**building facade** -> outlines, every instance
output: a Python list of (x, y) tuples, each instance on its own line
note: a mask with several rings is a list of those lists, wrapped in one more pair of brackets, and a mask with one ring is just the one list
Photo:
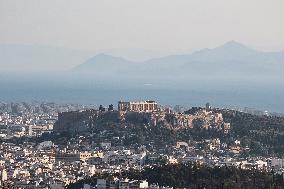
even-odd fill
[(127, 102), (119, 101), (118, 104), (118, 110), (121, 111), (126, 111), (143, 112), (150, 112), (157, 111), (158, 109), (158, 105), (155, 101), (151, 101), (149, 100), (147, 101), (131, 102)]

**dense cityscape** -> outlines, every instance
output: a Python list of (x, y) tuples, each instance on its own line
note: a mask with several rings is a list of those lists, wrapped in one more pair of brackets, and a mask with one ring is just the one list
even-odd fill
[(255, 0), (90, 0), (0, 0), (0, 189), (284, 189), (284, 25), (282, 20), (284, 16), (284, 0), (263, 1)]
[[(53, 103), (2, 103), (0, 107), (1, 151), (0, 157), (1, 183), (2, 188), (50, 188), (54, 189), (65, 188), (96, 188), (100, 189), (111, 188), (173, 188), (189, 186), (193, 188), (201, 187), (201, 183), (208, 187), (204, 181), (198, 179), (188, 185), (178, 185), (174, 182), (164, 181), (157, 177), (149, 178), (150, 173), (143, 177), (143, 172), (155, 168), (181, 165), (186, 166), (193, 165), (201, 168), (229, 168), (241, 170), (256, 171), (269, 174), (267, 182), (260, 188), (282, 186), (273, 179), (281, 174), (283, 179), (284, 163), (282, 145), (277, 137), (282, 137), (284, 118), (270, 115), (266, 111), (260, 116), (234, 110), (213, 108), (207, 103), (205, 107), (194, 107), (182, 112), (180, 105), (173, 108), (163, 106), (154, 101), (125, 102), (119, 101), (117, 107), (111, 104), (107, 107), (101, 106), (88, 106), (69, 104), (61, 105)], [(256, 138), (254, 133), (260, 133), (263, 124), (269, 137), (266, 142), (261, 138)], [(275, 136), (279, 144), (271, 142)], [(249, 129), (244, 125), (242, 121), (249, 124)], [(223, 188), (234, 188), (231, 186), (227, 186), (223, 184)], [(256, 129), (251, 123), (258, 124)], [(250, 121), (241, 119), (249, 117)], [(140, 177), (134, 176), (141, 173)], [(217, 184), (217, 188), (222, 186)]]

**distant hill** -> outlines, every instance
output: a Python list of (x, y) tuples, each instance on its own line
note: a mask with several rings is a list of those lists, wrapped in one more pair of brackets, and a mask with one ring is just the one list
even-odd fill
[(118, 72), (122, 69), (132, 65), (134, 62), (129, 61), (123, 58), (112, 56), (101, 53), (89, 59), (84, 63), (78, 66), (77, 66), (73, 69), (74, 71), (93, 72), (93, 71), (98, 72), (104, 71), (109, 72)]
[(86, 62), (74, 68), (75, 71), (85, 71), (92, 72), (96, 74), (101, 73), (106, 73), (113, 74), (117, 73), (131, 75), (132, 72), (136, 75), (149, 75), (149, 74), (158, 76), (169, 75), (178, 75), (199, 74), (241, 74), (264, 75), (275, 75), (282, 74), (281, 71), (284, 67), (284, 51), (278, 52), (263, 52), (255, 50), (234, 41), (230, 41), (221, 46), (211, 49), (205, 49), (189, 54), (167, 56), (148, 60), (140, 63), (134, 62), (117, 57), (113, 57), (105, 54), (98, 55), (90, 59)]
[(95, 54), (106, 53), (113, 56), (128, 58), (131, 60), (144, 60), (156, 57), (161, 57), (164, 53), (149, 50), (145, 49), (111, 49), (99, 50), (92, 52), (93, 51), (88, 51), (58, 47), (38, 45), (14, 45), (0, 45), (0, 64), (1, 70), (16, 71), (65, 71), (69, 70), (94, 56)]
[(278, 72), (278, 68), (284, 68), (284, 52), (263, 52), (254, 50), (239, 43), (233, 41), (225, 43), (224, 45), (211, 49), (205, 49), (195, 52), (191, 54), (180, 55), (176, 55), (150, 60), (145, 63), (150, 64), (154, 64), (158, 67), (165, 67), (169, 68), (172, 67), (179, 66), (180, 68), (179, 72), (204, 73), (213, 73), (220, 74), (231, 73), (235, 73), (264, 74), (269, 74)]
[(83, 62), (93, 55), (93, 52), (89, 52), (65, 48), (47, 46), (33, 45), (0, 45), (0, 62), (1, 70), (22, 71), (39, 71), (62, 70), (68, 70), (77, 65), (81, 62)]
[(152, 50), (137, 48), (124, 48), (118, 49), (118, 48), (116, 49), (110, 49), (102, 50), (101, 53), (104, 53), (112, 56), (119, 57), (129, 60), (134, 61), (140, 61), (140, 62), (155, 58), (159, 58), (171, 54), (168, 52), (164, 52), (160, 51)]

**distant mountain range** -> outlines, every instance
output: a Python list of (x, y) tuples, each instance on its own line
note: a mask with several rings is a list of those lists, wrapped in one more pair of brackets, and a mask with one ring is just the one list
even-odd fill
[(104, 53), (115, 56), (125, 57), (131, 60), (136, 60), (143, 61), (148, 59), (160, 57), (166, 54), (165, 53), (144, 49), (139, 49), (135, 48), (131, 49), (109, 49), (93, 51), (88, 51), (58, 47), (38, 45), (0, 45), (0, 64), (1, 70), (10, 71), (67, 71), (80, 64), (84, 62), (88, 59), (97, 54)]
[(203, 74), (215, 75), (216, 74), (241, 74), (264, 75), (273, 75), (282, 74), (282, 70), (284, 69), (284, 51), (278, 52), (263, 52), (255, 50), (234, 41), (230, 41), (219, 47), (211, 49), (205, 49), (189, 54), (165, 56), (166, 57), (156, 58), (141, 62), (135, 62), (119, 57), (112, 56), (105, 54), (100, 54), (91, 58), (82, 64), (73, 68), (72, 71), (79, 72), (92, 73), (98, 75), (113, 74), (142, 75), (154, 75), (158, 76), (165, 75), (174, 75)]
[(90, 73), (96, 76), (104, 76), (108, 75), (117, 76), (142, 76), (155, 76), (159, 77), (164, 76), (181, 76), (188, 77), (188, 75), (204, 75), (208, 76), (213, 75), (227, 75), (231, 76), (240, 75), (281, 75), (284, 68), (284, 51), (276, 52), (266, 52), (258, 51), (234, 41), (230, 41), (221, 46), (211, 49), (204, 49), (191, 53), (166, 56), (161, 56), (166, 54), (143, 49), (118, 49), (102, 50), (95, 52), (84, 51), (72, 49), (46, 46), (24, 45), (0, 45), (0, 64), (1, 70), (22, 71), (71, 71), (71, 73)]

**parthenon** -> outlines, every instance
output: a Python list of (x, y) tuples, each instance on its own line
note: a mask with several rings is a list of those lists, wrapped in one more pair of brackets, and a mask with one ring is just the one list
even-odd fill
[(128, 102), (119, 101), (118, 104), (118, 110), (121, 111), (127, 111), (144, 112), (152, 112), (158, 110), (158, 107), (157, 102), (149, 100), (148, 101), (144, 101)]

